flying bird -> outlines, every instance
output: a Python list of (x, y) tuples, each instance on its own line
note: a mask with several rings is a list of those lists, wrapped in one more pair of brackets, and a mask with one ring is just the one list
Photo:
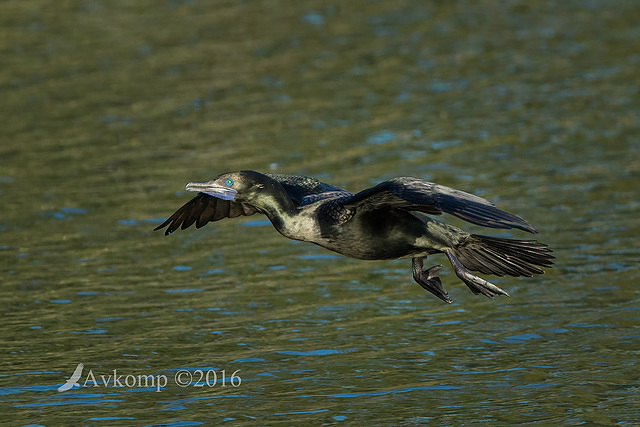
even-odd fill
[(502, 229), (517, 229), (536, 234), (535, 228), (519, 216), (499, 209), (492, 203), (482, 198), (465, 192), (412, 177), (397, 177), (359, 192), (353, 193), (310, 177), (255, 172), (247, 170), (222, 174), (210, 181), (187, 183), (186, 190), (199, 193), (154, 230), (166, 228), (165, 236), (180, 228), (184, 230), (194, 224), (199, 229), (209, 222), (259, 213), (266, 215), (278, 232), (289, 239), (310, 242), (346, 256), (364, 260), (387, 260), (411, 258), (413, 278), (422, 287), (447, 303), (452, 302), (439, 277), (442, 264), (423, 270), (423, 262), (430, 254), (445, 253), (455, 273), (474, 293), (492, 297), (509, 293), (471, 272), (501, 276), (531, 276), (544, 273), (543, 267), (552, 267), (554, 258), (548, 246), (535, 240), (519, 240), (472, 234), (431, 217), (445, 212), (477, 225)]

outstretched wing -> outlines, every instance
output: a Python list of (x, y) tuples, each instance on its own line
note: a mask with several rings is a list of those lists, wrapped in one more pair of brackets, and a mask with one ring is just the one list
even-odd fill
[(461, 191), (415, 178), (407, 177), (402, 177), (386, 181), (356, 194), (350, 199), (344, 202), (344, 207), (358, 211), (369, 210), (400, 209), (410, 211), (418, 211), (435, 215), (443, 213), (449, 213), (471, 223), (492, 228), (516, 228), (536, 234), (536, 229), (521, 217), (499, 209), (492, 203), (480, 197)]
[(289, 196), (297, 205), (308, 204), (308, 201), (303, 202), (303, 199), (309, 196), (316, 196), (324, 193), (333, 192), (343, 192), (347, 194), (353, 194), (339, 187), (324, 183), (314, 178), (300, 176), (279, 174), (264, 174), (279, 182), (283, 187)]
[(199, 194), (185, 204), (160, 225), (153, 230), (156, 231), (168, 226), (165, 235), (169, 235), (179, 228), (183, 230), (195, 223), (197, 228), (200, 228), (210, 221), (217, 221), (224, 218), (232, 218), (244, 215), (247, 216), (252, 215), (257, 212), (256, 208), (248, 204), (219, 199), (203, 193), (197, 193)]

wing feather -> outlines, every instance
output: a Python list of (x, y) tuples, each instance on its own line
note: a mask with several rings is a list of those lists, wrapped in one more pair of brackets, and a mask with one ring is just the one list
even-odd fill
[(437, 215), (443, 213), (451, 214), (471, 223), (487, 227), (508, 229), (515, 228), (534, 233), (536, 232), (535, 228), (519, 216), (499, 209), (492, 203), (480, 197), (465, 192), (415, 178), (407, 177), (402, 177), (383, 182), (373, 187), (360, 192), (344, 202), (344, 207), (358, 211), (367, 210), (398, 209), (422, 212)]
[(339, 187), (325, 183), (313, 178), (301, 176), (278, 174), (265, 174), (280, 183), (294, 203), (298, 205), (303, 204), (303, 199), (309, 196), (315, 196), (330, 192), (342, 192), (346, 194), (353, 194)]
[(183, 230), (196, 223), (196, 228), (200, 228), (209, 222), (217, 221), (226, 218), (232, 218), (240, 216), (247, 216), (252, 215), (257, 212), (256, 208), (250, 205), (216, 198), (203, 193), (199, 193), (195, 197), (181, 207), (175, 212), (164, 222), (154, 229), (154, 231), (162, 229), (166, 227), (165, 235), (169, 235), (179, 228)]

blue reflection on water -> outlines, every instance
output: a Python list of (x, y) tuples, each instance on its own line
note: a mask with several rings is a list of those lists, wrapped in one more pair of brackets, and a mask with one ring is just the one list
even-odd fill
[(289, 412), (285, 412), (275, 413), (272, 415), (291, 415), (310, 414), (327, 412), (330, 410), (326, 409), (321, 409), (319, 410), (299, 411)]
[(372, 145), (378, 145), (387, 143), (397, 139), (396, 134), (387, 130), (383, 130), (376, 133), (369, 135), (366, 139), (366, 143)]
[(87, 212), (87, 210), (86, 209), (71, 207), (63, 207), (59, 209), (62, 212), (68, 214), (86, 214)]
[(318, 356), (336, 354), (342, 353), (341, 351), (335, 350), (323, 350), (301, 351), (288, 351), (275, 351), (275, 353), (288, 355), (305, 356)]
[(526, 341), (543, 338), (539, 335), (534, 333), (525, 333), (523, 334), (516, 335), (505, 337), (504, 340), (507, 341)]
[(240, 226), (247, 227), (258, 227), (267, 226), (271, 225), (271, 222), (267, 219), (263, 219), (261, 220), (257, 220), (247, 221), (239, 224)]
[(83, 215), (87, 213), (86, 209), (71, 207), (63, 207), (56, 211), (48, 211), (42, 212), (43, 215), (48, 216), (59, 219), (63, 219), (70, 215)]
[(203, 277), (215, 274), (223, 273), (224, 271), (224, 269), (220, 268), (215, 268), (217, 269), (208, 270), (207, 272), (199, 274), (198, 277)]
[(85, 331), (72, 331), (69, 333), (74, 334), (103, 334), (107, 332), (107, 330), (102, 328), (98, 328), (94, 329), (90, 329)]
[(298, 257), (298, 259), (306, 260), (325, 259), (331, 259), (340, 258), (340, 256), (332, 254), (311, 254), (307, 255), (303, 255)]
[(240, 358), (242, 359), (237, 359), (233, 361), (233, 363), (240, 362), (238, 363), (257, 362), (265, 362), (266, 360), (267, 359), (257, 358)]
[(311, 11), (302, 16), (302, 22), (306, 23), (306, 24), (318, 26), (324, 25), (325, 21), (324, 16), (318, 12), (314, 11)]
[(292, 396), (292, 398), (326, 397), (347, 398), (367, 396), (380, 396), (384, 395), (404, 393), (422, 390), (457, 390), (462, 389), (462, 387), (456, 386), (420, 386), (418, 387), (414, 387), (391, 390), (378, 391), (345, 393), (335, 394), (322, 394), (308, 395)]
[(184, 427), (189, 426), (200, 425), (204, 424), (203, 422), (191, 421), (177, 421), (175, 422), (164, 423), (161, 425), (169, 427)]

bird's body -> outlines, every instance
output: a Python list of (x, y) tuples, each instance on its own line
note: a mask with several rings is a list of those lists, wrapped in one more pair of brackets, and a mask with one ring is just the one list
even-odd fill
[(436, 253), (446, 254), (459, 278), (474, 292), (491, 297), (497, 294), (508, 295), (502, 289), (473, 274), (469, 270), (495, 275), (530, 276), (543, 273), (542, 267), (551, 267), (553, 258), (547, 246), (534, 240), (512, 240), (471, 234), (425, 215), (452, 214), (472, 223), (494, 228), (515, 228), (534, 233), (534, 228), (520, 217), (498, 209), (491, 203), (477, 196), (414, 178), (396, 178), (357, 193), (353, 193), (308, 177), (242, 171), (223, 174), (208, 183), (187, 183), (187, 190), (200, 192), (197, 196), (183, 206), (155, 230), (169, 226), (165, 234), (170, 234), (178, 228), (184, 229), (195, 223), (198, 229), (210, 221), (258, 213), (265, 214), (277, 230), (287, 238), (310, 242), (349, 257), (366, 260), (383, 260), (412, 258), (414, 279), (424, 288), (448, 303), (452, 301), (443, 289), (438, 275), (441, 265), (422, 271), (423, 258)]

